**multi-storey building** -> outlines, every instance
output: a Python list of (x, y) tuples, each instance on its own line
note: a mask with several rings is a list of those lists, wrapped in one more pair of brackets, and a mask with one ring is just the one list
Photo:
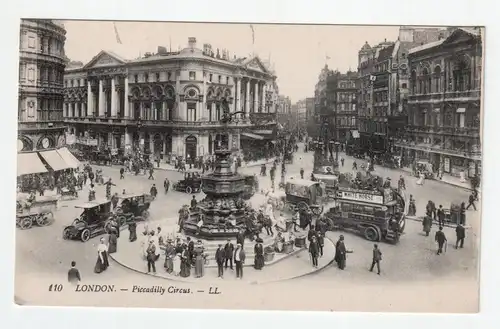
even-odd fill
[(304, 129), (306, 128), (307, 120), (307, 115), (306, 100), (304, 99), (299, 101), (295, 104), (296, 110), (294, 114), (295, 116), (294, 122), (295, 121), (298, 128), (300, 129)]
[(390, 112), (390, 104), (389, 100), (390, 86), (390, 72), (392, 61), (392, 53), (394, 49), (394, 43), (385, 41), (373, 47), (366, 42), (359, 52), (358, 57), (358, 69), (360, 89), (359, 90), (359, 107), (358, 111), (359, 121), (360, 145), (362, 151), (372, 154), (385, 152), (387, 148), (386, 142), (387, 126), (388, 121), (387, 117)]
[(324, 116), (329, 124), (330, 130), (329, 139), (343, 144), (351, 137), (354, 130), (357, 130), (357, 100), (358, 88), (357, 84), (358, 78), (357, 73), (349, 71), (344, 74), (337, 71), (332, 71), (327, 77), (327, 102), (326, 111), (320, 114)]
[[(244, 58), (230, 58), (226, 51), (212, 51), (212, 46), (206, 43), (202, 49), (197, 48), (196, 39), (191, 37), (186, 48), (178, 52), (167, 52), (161, 46), (157, 54), (147, 54), (139, 59), (127, 60), (109, 51), (102, 51), (83, 67), (67, 68), (65, 78), (65, 117), (71, 132), (79, 138), (95, 140), (100, 147), (126, 152), (134, 147), (156, 154), (168, 154), (190, 158), (212, 153), (216, 141), (221, 141), (234, 150), (261, 143), (267, 144), (274, 136), (276, 124), (277, 92), (276, 76), (265, 66), (257, 56)], [(229, 124), (226, 131), (221, 131), (222, 102), (224, 98), (228, 101), (231, 112), (243, 111), (240, 119)]]
[(315, 86), (315, 104), (314, 113), (317, 125), (316, 126), (315, 133), (311, 135), (316, 138), (320, 137), (320, 128), (322, 123), (321, 112), (326, 111), (327, 101), (327, 94), (326, 90), (327, 84), (327, 76), (331, 71), (326, 64), (319, 74), (318, 81)]
[(397, 145), (403, 149), (403, 153), (410, 161), (423, 160), (429, 161), (436, 171), (440, 170), (446, 174), (469, 177), (481, 173), (481, 154), (480, 121), (482, 58), (482, 41), (479, 29), (453, 29), (447, 37), (411, 49), (408, 56), (410, 73), (408, 107), (408, 125), (405, 135)]
[(63, 82), (66, 59), (64, 49), (66, 31), (61, 23), (52, 20), (22, 19), (20, 27), (20, 45), (18, 119), (18, 152), (27, 152), (51, 149), (65, 145), (65, 129), (63, 115)]
[(277, 114), (278, 118), (277, 118), (279, 123), (284, 127), (288, 126), (291, 122), (291, 116), (290, 118), (291, 112), (291, 106), (292, 108), (291, 100), (288, 96), (280, 95), (279, 94), (278, 101)]
[(307, 98), (306, 99), (306, 114), (307, 134), (310, 136), (314, 135), (314, 131), (316, 128), (316, 120), (314, 111), (315, 105), (315, 98), (313, 97), (309, 97)]

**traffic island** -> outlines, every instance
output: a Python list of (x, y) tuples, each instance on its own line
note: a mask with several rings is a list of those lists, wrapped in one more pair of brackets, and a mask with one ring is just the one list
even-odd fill
[[(186, 278), (167, 273), (164, 267), (165, 256), (163, 251), (160, 257), (156, 264), (156, 274), (147, 273), (147, 263), (144, 257), (143, 250), (143, 239), (141, 228), (138, 227), (139, 239), (133, 242), (128, 242), (128, 234), (122, 234), (118, 241), (117, 249), (116, 253), (110, 254), (110, 258), (120, 265), (130, 270), (168, 280), (183, 282), (217, 282), (218, 280), (231, 281), (241, 280), (243, 282), (254, 284), (259, 284), (283, 281), (305, 276), (319, 271), (325, 268), (333, 262), (335, 251), (334, 243), (329, 239), (325, 237), (324, 255), (318, 259), (318, 267), (313, 268), (308, 250), (304, 248), (296, 248), (288, 254), (279, 253), (275, 253), (271, 260), (269, 257), (263, 269), (257, 270), (253, 268), (254, 259), (253, 254), (253, 249), (254, 243), (247, 240), (245, 242), (245, 251), (248, 253), (244, 267), (244, 279), (236, 279), (235, 266), (233, 271), (229, 267), (224, 272), (224, 279), (218, 278), (218, 270), (214, 260), (213, 261), (215, 250), (208, 251), (209, 262), (205, 267), (205, 275), (201, 278), (194, 278), (194, 268), (191, 269), (191, 276)], [(225, 241), (219, 242), (224, 245)]]

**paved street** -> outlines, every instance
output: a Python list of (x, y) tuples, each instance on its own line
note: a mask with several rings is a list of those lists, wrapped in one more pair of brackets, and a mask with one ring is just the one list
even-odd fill
[[(449, 241), (447, 252), (441, 256), (435, 255), (436, 247), (433, 241), (434, 227), (430, 237), (424, 237), (421, 233), (421, 223), (412, 221), (407, 222), (405, 233), (398, 245), (379, 243), (383, 253), (381, 277), (369, 272), (372, 244), (362, 238), (350, 233), (344, 233), (347, 247), (355, 252), (349, 255), (346, 271), (340, 271), (332, 266), (314, 276), (314, 280), (328, 280), (337, 276), (347, 280), (388, 280), (392, 281), (419, 280), (445, 276), (462, 276), (473, 277), (478, 256), (478, 243), (475, 238), (479, 231), (479, 212), (467, 211), (468, 223), (472, 227), (467, 230), (466, 242), (463, 250), (455, 250), (452, 246), (455, 236), (452, 229), (446, 228), (445, 232)], [(96, 257), (95, 247), (98, 237), (86, 243), (75, 241), (66, 241), (62, 239), (62, 229), (81, 213), (73, 206), (87, 199), (86, 187), (80, 195), (80, 200), (62, 201), (53, 225), (24, 231), (16, 230), (16, 273), (22, 277), (28, 275), (50, 275), (61, 276), (61, 280), (65, 280), (70, 261), (75, 260), (83, 277), (97, 276), (92, 272)], [(127, 191), (148, 192), (150, 187), (154, 183), (159, 187), (159, 197), (151, 205), (151, 217), (156, 220), (163, 220), (166, 227), (172, 225), (177, 216), (177, 211), (180, 205), (189, 203), (190, 195), (171, 191), (168, 195), (164, 195), (162, 185), (166, 176), (172, 183), (182, 177), (179, 172), (156, 170), (154, 181), (147, 180), (147, 176), (135, 176), (127, 174), (125, 180), (119, 180), (119, 167), (101, 167), (105, 177), (111, 177), (117, 185), (114, 190), (119, 193), (124, 187)], [(434, 181), (427, 181), (424, 186), (417, 186), (413, 178), (399, 171), (376, 167), (376, 173), (385, 177), (390, 177), (395, 183), (401, 174), (405, 175), (408, 194), (413, 194), (417, 202), (417, 215), (422, 215), (426, 202), (431, 199), (447, 208), (453, 200), (467, 200), (468, 191)], [(302, 145), (293, 164), (287, 166), (287, 176), (293, 175), (298, 176), (301, 167), (305, 168), (306, 176), (311, 174), (313, 152), (302, 153)], [(122, 276), (138, 279), (142, 274), (130, 271), (112, 262), (111, 268), (99, 278)], [(259, 180), (261, 188), (270, 189), (270, 177), (264, 177)], [(260, 167), (242, 168), (241, 173), (259, 173)], [(346, 159), (344, 169), (349, 171), (352, 166), (352, 159), (341, 154)], [(97, 198), (105, 196), (104, 186), (97, 186)], [(335, 242), (341, 233), (329, 232), (328, 237)], [(298, 280), (312, 280), (310, 276)]]

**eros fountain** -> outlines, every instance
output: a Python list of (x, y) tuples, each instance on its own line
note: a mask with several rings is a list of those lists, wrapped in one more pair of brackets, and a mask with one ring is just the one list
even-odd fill
[[(218, 144), (215, 148), (215, 170), (211, 173), (207, 174), (202, 177), (202, 191), (207, 195), (204, 199), (199, 201), (195, 209), (191, 209), (190, 217), (183, 223), (184, 233), (208, 240), (230, 238), (235, 237), (241, 229), (245, 229), (245, 224), (248, 213), (252, 211), (243, 199), (242, 196), (245, 191), (245, 177), (238, 174), (232, 171), (230, 157), (232, 152), (229, 150), (229, 146), (218, 140)], [(223, 100), (224, 115), (221, 121), (225, 125), (231, 122), (233, 116), (242, 112), (229, 113), (229, 107), (226, 101)]]

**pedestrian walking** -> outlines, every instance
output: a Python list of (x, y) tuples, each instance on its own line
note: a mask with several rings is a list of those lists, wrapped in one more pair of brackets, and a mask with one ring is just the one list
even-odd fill
[(315, 235), (313, 236), (309, 245), (309, 252), (312, 262), (313, 269), (314, 268), (318, 268), (318, 263), (319, 249), (319, 245)]
[(476, 197), (475, 196), (472, 192), (469, 197), (469, 203), (466, 208), (467, 211), (471, 205), (474, 209), (475, 210), (477, 210), (475, 204)]
[(71, 267), (68, 271), (68, 282), (74, 285), (80, 283), (81, 279), (80, 273), (78, 269), (76, 267), (76, 262), (74, 261), (71, 262)]
[(304, 179), (304, 169), (302, 168), (301, 167), (300, 172), (301, 179)]
[(154, 172), (154, 168), (151, 166), (149, 170), (149, 175), (148, 180), (154, 180), (153, 174)]
[(111, 186), (116, 186), (116, 184), (112, 183), (112, 179), (110, 177), (109, 180), (105, 183), (106, 187), (106, 199), (109, 200), (111, 199)]
[(378, 245), (376, 244), (374, 244), (373, 252), (372, 263), (370, 268), (370, 272), (373, 272), (374, 267), (376, 264), (377, 268), (377, 273), (379, 276), (381, 271), (380, 268), (380, 262), (382, 259), (382, 253), (378, 247)]
[(439, 224), (440, 227), (444, 226), (445, 218), (446, 216), (443, 208), (442, 205), (439, 205), (439, 209), (437, 211), (437, 216)]
[(153, 200), (155, 199), (158, 193), (157, 189), (155, 185), (154, 183), (150, 189), (150, 195), (152, 196)]
[(170, 186), (170, 182), (169, 182), (168, 178), (165, 178), (164, 185), (165, 194), (167, 194)]
[(230, 269), (233, 270), (233, 262), (234, 246), (231, 242), (230, 239), (228, 239), (226, 244), (224, 247), (225, 268), (226, 270), (228, 267), (228, 262), (230, 265)]
[(219, 244), (215, 254), (215, 259), (217, 264), (218, 270), (218, 277), (223, 278), (224, 267), (225, 255), (225, 251), (222, 246), (222, 244)]
[(137, 231), (137, 225), (133, 219), (132, 220), (128, 225), (129, 235), (129, 242), (133, 242), (137, 240), (137, 234), (136, 229)]
[(423, 231), (425, 234), (425, 236), (429, 236), (430, 231), (432, 226), (432, 220), (431, 216), (427, 215), (423, 217), (422, 223), (423, 227)]
[(343, 157), (342, 156), (340, 160), (341, 162), (341, 166), (344, 167), (344, 161), (345, 161)]
[(337, 264), (339, 269), (344, 270), (346, 266), (346, 255), (351, 252), (353, 251), (348, 251), (345, 246), (344, 240), (344, 236), (340, 235), (339, 239), (336, 244), (336, 250), (334, 259)]
[(464, 241), (465, 237), (465, 229), (463, 225), (459, 223), (456, 228), (455, 230), (456, 232), (456, 240), (455, 249), (458, 249), (458, 247), (463, 248)]
[(245, 260), (245, 256), (246, 258), (245, 252), (241, 244), (238, 243), (236, 248), (234, 252), (234, 258), (236, 269), (236, 277), (242, 279), (243, 279), (243, 267)]
[(147, 255), (147, 257), (146, 255), (147, 261), (148, 273), (150, 273), (152, 271), (155, 275), (156, 273), (156, 264), (155, 266), (156, 258), (156, 247), (153, 240), (149, 240), (149, 245), (146, 251)]
[(124, 174), (125, 170), (123, 166), (120, 170), (120, 180), (123, 179), (124, 179)]
[(98, 255), (95, 267), (94, 268), (94, 272), (97, 273), (101, 273), (106, 270), (109, 266), (108, 255), (108, 247), (104, 242), (104, 238), (100, 238), (100, 243), (97, 248), (97, 253)]
[(443, 254), (443, 246), (445, 246), (445, 252), (446, 250), (446, 246), (447, 240), (444, 232), (443, 231), (443, 227), (439, 227), (439, 231), (436, 232), (435, 236), (435, 240), (438, 244), (438, 248), (437, 255), (440, 255), (442, 252)]

